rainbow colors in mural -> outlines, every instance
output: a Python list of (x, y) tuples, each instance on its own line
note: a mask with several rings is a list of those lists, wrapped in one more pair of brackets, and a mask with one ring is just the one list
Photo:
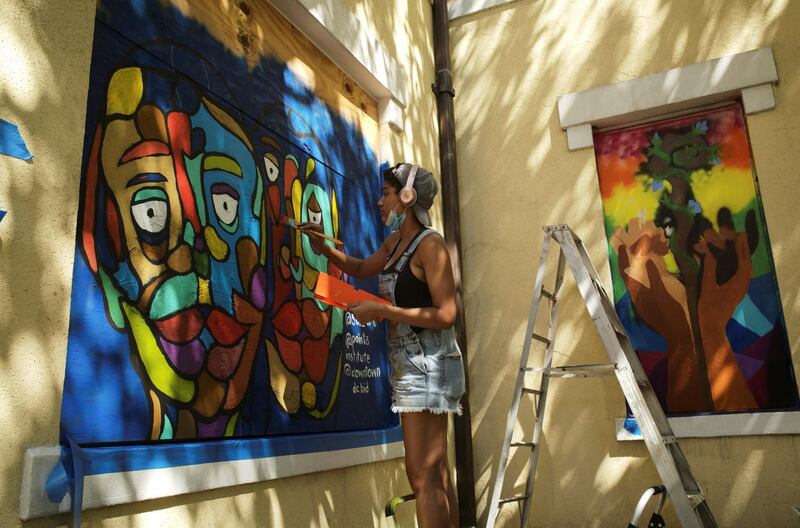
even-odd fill
[(595, 134), (594, 140), (610, 258), (616, 310), (667, 413), (746, 411), (798, 408), (798, 397), (767, 231), (754, 176), (744, 116), (739, 105), (728, 105), (717, 109), (630, 128)]

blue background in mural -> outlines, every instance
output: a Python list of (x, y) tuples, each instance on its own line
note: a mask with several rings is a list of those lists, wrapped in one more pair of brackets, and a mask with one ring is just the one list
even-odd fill
[[(254, 69), (249, 69), (244, 59), (231, 54), (198, 23), (183, 16), (177, 9), (162, 7), (157, 0), (103, 2), (99, 4), (88, 98), (83, 172), (84, 180), (94, 131), (105, 117), (106, 93), (111, 73), (129, 65), (161, 73), (148, 77), (144, 89), (146, 99), (164, 111), (196, 109), (198, 92), (221, 107), (241, 125), (253, 144), (255, 161), (259, 163), (266, 151), (261, 136), (276, 138), (285, 154), (290, 153), (302, 162), (313, 157), (318, 168), (311, 180), (329, 193), (334, 190), (338, 205), (339, 237), (344, 240), (347, 253), (365, 257), (377, 248), (385, 234), (376, 205), (382, 184), (375, 155), (357, 128), (339, 116), (296, 79), (287, 67), (273, 58), (261, 58)], [(148, 397), (132, 361), (134, 347), (128, 334), (113, 327), (104, 307), (103, 294), (78, 243), (74, 265), (69, 336), (62, 413), (62, 429), (83, 443), (133, 442), (146, 441), (150, 432)], [(249, 389), (234, 436), (384, 428), (396, 425), (398, 420), (389, 410), (390, 395), (384, 326), (362, 329), (344, 324), (342, 335), (331, 345), (328, 372), (318, 388), (321, 397), (330, 392), (345, 333), (368, 333), (371, 367), (379, 368), (383, 378), (372, 381), (372, 392), (367, 398), (353, 393), (353, 380), (342, 376), (338, 401), (330, 414), (319, 420), (301, 410), (291, 415), (282, 410), (270, 389), (268, 366), (263, 341), (257, 352)], [(273, 277), (274, 255), (270, 255), (270, 240), (261, 240), (267, 247), (267, 277)], [(297, 135), (303, 123), (314, 133), (316, 142)], [(357, 287), (376, 291), (375, 281), (352, 281)], [(268, 339), (274, 332), (268, 315), (262, 333)], [(269, 282), (267, 305), (272, 304), (273, 285)], [(174, 418), (175, 408), (167, 406), (164, 413)], [(99, 254), (99, 261), (109, 257)]]

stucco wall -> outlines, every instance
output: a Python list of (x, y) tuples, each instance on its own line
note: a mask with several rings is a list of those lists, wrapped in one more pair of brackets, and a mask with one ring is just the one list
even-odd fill
[[(470, 354), (471, 397), (478, 515), (484, 520), (520, 353), (542, 235), (540, 225), (569, 222), (587, 244), (592, 259), (608, 282), (607, 250), (593, 149), (568, 152), (565, 134), (558, 125), (557, 96), (765, 46), (772, 46), (780, 77), (775, 110), (747, 118), (795, 365), (798, 369), (800, 272), (795, 264), (800, 256), (800, 234), (794, 213), (798, 192), (792, 154), (800, 135), (798, 128), (800, 73), (797, 55), (800, 4), (786, 0), (772, 2), (730, 1), (698, 2), (683, 0), (644, 3), (631, 0), (615, 0), (567, 2), (523, 0), (456, 20), (451, 26), (465, 282)], [(642, 443), (616, 442), (613, 419), (624, 414), (624, 400), (614, 380), (552, 382), (531, 526), (613, 526), (627, 522), (642, 491), (659, 480)], [(798, 502), (800, 440), (794, 435), (681, 440), (682, 446), (721, 526), (787, 526), (798, 521), (790, 508)], [(605, 355), (573, 289), (563, 300), (556, 361), (580, 363), (603, 362)], [(508, 471), (519, 476), (523, 465), (521, 452)], [(506, 525), (517, 526), (516, 510), (509, 507)], [(531, 426), (531, 413), (521, 413), (522, 421)], [(667, 525), (678, 524), (670, 514)]]
[(5, 2), (0, 19), (0, 61), (0, 116), (17, 124), (34, 158), (30, 163), (0, 155), (0, 207), (9, 213), (0, 225), (0, 306), (0, 358), (4, 378), (0, 385), (0, 429), (5, 439), (0, 450), (3, 479), (0, 485), (0, 525), (14, 526), (18, 509), (22, 457), (28, 446), (57, 444), (61, 396), (64, 372), (69, 303), (87, 86), (93, 27), (94, 2)]
[[(0, 429), (5, 439), (0, 448), (2, 476), (0, 487), (0, 526), (20, 525), (17, 518), (22, 458), (27, 447), (57, 444), (64, 372), (70, 289), (85, 117), (85, 108), (94, 22), (95, 1), (65, 1), (11, 0), (3, 3), (0, 25), (0, 117), (17, 124), (35, 158), (29, 163), (0, 155), (0, 208), (9, 211), (0, 228), (0, 361), (4, 375), (0, 387)], [(389, 497), (410, 492), (400, 460), (85, 512), (84, 521), (93, 526), (384, 526), (383, 505)], [(430, 6), (426, 0), (407, 3), (345, 3), (370, 27), (409, 74), (406, 131), (399, 135), (383, 125), (380, 131), (380, 157), (385, 160), (415, 159), (436, 171), (438, 160), (435, 101), (429, 87), (434, 78)], [(24, 526), (50, 526), (66, 523), (66, 516), (28, 521)]]

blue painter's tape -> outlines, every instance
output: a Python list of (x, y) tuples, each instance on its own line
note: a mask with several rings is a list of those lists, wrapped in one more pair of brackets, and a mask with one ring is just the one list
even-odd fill
[(65, 435), (69, 443), (70, 449), (72, 455), (71, 494), (71, 506), (73, 514), (73, 526), (77, 527), (81, 527), (82, 501), (85, 474), (87, 470), (91, 468), (91, 461), (88, 455), (70, 435)]
[(49, 475), (45, 484), (45, 493), (51, 502), (60, 503), (69, 490), (71, 500), (71, 507), (73, 514), (73, 526), (80, 526), (82, 510), (82, 499), (84, 484), (84, 480), (87, 470), (93, 466), (90, 454), (78, 444), (72, 436), (66, 433), (62, 433), (62, 447), (59, 459)]
[(7, 121), (0, 119), (0, 153), (20, 159), (27, 160), (31, 159), (32, 157), (16, 125)]
[(0, 221), (2, 221), (5, 216), (6, 216), (7, 212), (3, 210), (0, 209)]
[(634, 417), (626, 417), (624, 424), (624, 429), (630, 433), (637, 436), (643, 436), (640, 430), (637, 422)]
[(65, 460), (67, 457), (67, 451), (63, 447), (58, 461), (53, 468), (46, 481), (45, 486), (45, 492), (50, 502), (56, 503), (60, 503), (69, 490), (69, 478), (65, 466)]

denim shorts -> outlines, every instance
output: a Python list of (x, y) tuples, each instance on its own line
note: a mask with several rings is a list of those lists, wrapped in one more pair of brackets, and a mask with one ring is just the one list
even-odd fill
[(392, 369), (391, 378), (393, 397), (392, 411), (399, 413), (429, 411), (436, 414), (445, 413), (462, 414), (460, 399), (465, 391), (465, 377), (462, 356), (455, 339), (455, 333), (453, 328), (442, 330), (424, 329), (418, 335), (405, 324), (400, 324), (389, 338), (389, 356)]

